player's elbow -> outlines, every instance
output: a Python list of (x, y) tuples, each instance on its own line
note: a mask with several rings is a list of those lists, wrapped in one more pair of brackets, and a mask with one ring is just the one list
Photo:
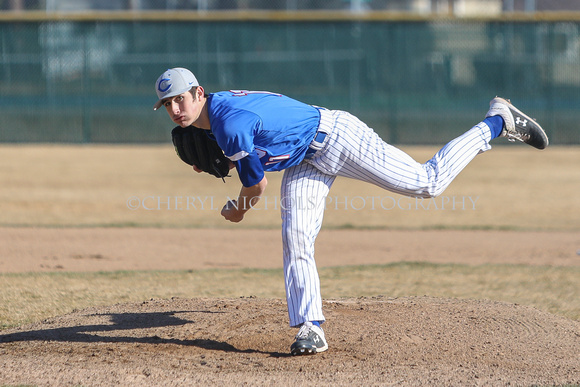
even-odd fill
[(242, 190), (242, 194), (245, 196), (249, 196), (258, 197), (262, 195), (262, 194), (265, 190), (267, 186), (267, 180), (265, 176), (263, 176), (261, 180), (257, 183), (250, 185), (243, 184)]

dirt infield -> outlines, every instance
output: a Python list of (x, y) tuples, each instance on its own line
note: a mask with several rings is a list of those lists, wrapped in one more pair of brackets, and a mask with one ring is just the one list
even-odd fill
[[(235, 299), (169, 299), (85, 309), (38, 323), (0, 331), (0, 384), (27, 384), (43, 386), (97, 386), (282, 385), (352, 385), (399, 385), (403, 386), (442, 385), (559, 385), (580, 383), (580, 323), (526, 306), (481, 300), (440, 299), (427, 297), (394, 299), (379, 297), (325, 300), (325, 313), (328, 321), (324, 326), (330, 347), (329, 351), (314, 357), (292, 358), (287, 353), (296, 330), (288, 328), (285, 301), (278, 299), (243, 298)], [(223, 230), (180, 229), (58, 229), (4, 228), (0, 234), (0, 267), (3, 272), (36, 271), (71, 271), (226, 268), (245, 267), (280, 267), (278, 231), (261, 230), (257, 238), (255, 230), (226, 230), (232, 246), (211, 258), (208, 251), (219, 242)], [(319, 266), (330, 266), (415, 260), (440, 263), (457, 262), (457, 257), (470, 264), (503, 263), (574, 266), (580, 265), (576, 250), (580, 241), (576, 232), (557, 232), (329, 230), (321, 232), (318, 252)], [(253, 235), (252, 243), (264, 244), (265, 249), (274, 250), (271, 260), (259, 260), (245, 246)]]
[(580, 382), (580, 323), (544, 313), (528, 307), (487, 301), (453, 300), (422, 297), (398, 299), (353, 299), (327, 300), (324, 306), (330, 321), (324, 326), (331, 347), (328, 352), (311, 357), (293, 358), (288, 353), (289, 339), (294, 332), (280, 323), (286, 318), (285, 305), (281, 300), (255, 299), (192, 299), (154, 300), (137, 304), (124, 304), (84, 310), (40, 323), (2, 332), (0, 336), (0, 383), (69, 386), (73, 385), (112, 386), (273, 385), (392, 385), (410, 386), (433, 385), (560, 385)]
[[(0, 228), (0, 272), (59, 271), (165, 270), (180, 270), (218, 268), (282, 268), (281, 235), (279, 230), (251, 230), (116, 228), (61, 229), (29, 228)], [(323, 230), (317, 240), (316, 260), (319, 267), (391, 263), (396, 262), (416, 262), (478, 264), (514, 264), (576, 266), (580, 265), (580, 234), (576, 232), (459, 231), (455, 230), (440, 231), (350, 230)], [(254, 252), (259, 245), (260, 255)]]

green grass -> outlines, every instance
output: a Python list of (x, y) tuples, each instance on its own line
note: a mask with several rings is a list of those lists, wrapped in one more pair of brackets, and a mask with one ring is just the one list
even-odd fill
[[(283, 272), (279, 269), (213, 269), (192, 271), (127, 271), (84, 273), (24, 273), (0, 275), (0, 329), (17, 326), (64, 314), (87, 307), (109, 305), (126, 302), (138, 302), (153, 298), (233, 297), (252, 296), (263, 298), (284, 298)], [(372, 265), (324, 268), (320, 272), (323, 299), (382, 295), (390, 297), (423, 296), (470, 299), (488, 299), (532, 306), (544, 311), (580, 321), (580, 267), (564, 267), (517, 265), (478, 265), (411, 263), (397, 263), (385, 265)]]

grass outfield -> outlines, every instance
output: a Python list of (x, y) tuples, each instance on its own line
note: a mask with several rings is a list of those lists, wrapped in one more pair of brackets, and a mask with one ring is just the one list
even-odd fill
[[(280, 269), (227, 269), (213, 270), (190, 271), (132, 271), (89, 273), (29, 273), (0, 275), (0, 327), (5, 328), (38, 321), (87, 307), (109, 305), (124, 302), (139, 302), (153, 298), (236, 297), (284, 298), (283, 275)], [(470, 299), (484, 299), (529, 305), (545, 311), (580, 321), (580, 267), (566, 267), (511, 265), (481, 265), (477, 266), (453, 264), (398, 263), (386, 265), (373, 265), (325, 268), (320, 269), (322, 291), (324, 299), (384, 295), (390, 297), (423, 296)]]
[[(227, 183), (206, 174), (197, 174), (178, 158), (170, 145), (139, 146), (125, 145), (0, 145), (0, 226), (49, 227), (71, 226), (140, 227), (229, 227), (280, 228), (279, 189), (282, 173), (269, 173), (266, 194), (255, 210), (248, 214), (242, 225), (234, 225), (224, 221), (218, 213), (229, 197), (236, 197), (241, 187), (237, 175), (227, 179)], [(326, 228), (459, 229), (580, 230), (578, 193), (580, 189), (580, 147), (551, 147), (541, 152), (525, 145), (499, 146), (475, 158), (438, 199), (420, 201), (396, 195), (369, 184), (342, 178), (337, 179), (328, 198), (324, 224)], [(402, 147), (418, 161), (425, 162), (437, 151), (437, 147)]]

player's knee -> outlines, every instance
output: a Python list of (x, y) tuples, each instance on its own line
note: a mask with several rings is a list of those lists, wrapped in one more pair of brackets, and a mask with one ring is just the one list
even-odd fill
[(442, 191), (437, 190), (432, 188), (428, 188), (415, 195), (415, 197), (425, 199), (434, 198), (440, 195)]
[(284, 247), (284, 253), (285, 257), (292, 259), (300, 259), (304, 255), (309, 255), (310, 246), (313, 246), (313, 242), (312, 238), (308, 236), (306, 232), (297, 230), (294, 228), (290, 227), (287, 229), (283, 228), (282, 234), (282, 238)]

